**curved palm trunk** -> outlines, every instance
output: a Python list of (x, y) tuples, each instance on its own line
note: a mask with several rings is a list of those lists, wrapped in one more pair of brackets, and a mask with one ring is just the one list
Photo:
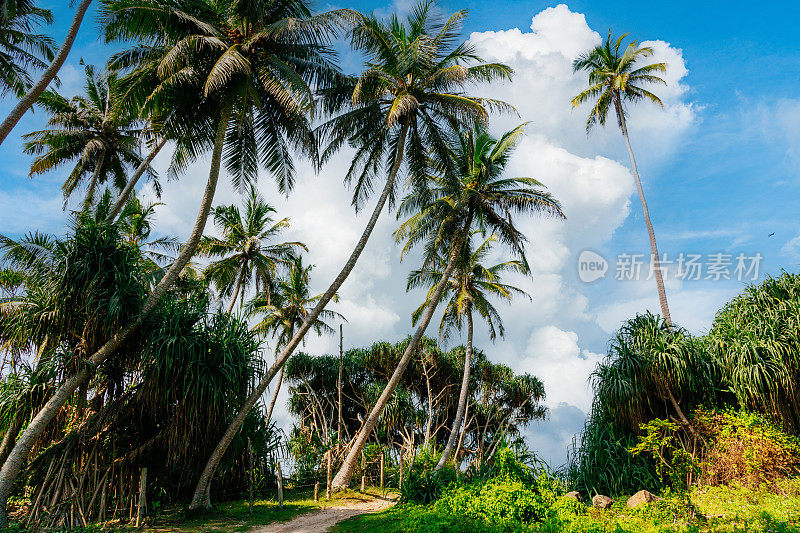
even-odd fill
[(279, 391), (281, 387), (282, 381), (284, 374), (284, 367), (281, 367), (277, 384), (272, 397), (269, 407), (266, 419), (266, 424), (268, 426), (273, 414), (274, 407), (276, 403)]
[(211, 507), (210, 494), (210, 487), (213, 476), (225, 452), (250, 411), (264, 392), (275, 375), (292, 354), (319, 315), (347, 278), (354, 267), (366, 244), (393, 188), (395, 179), (401, 166), (408, 129), (408, 125), (404, 123), (399, 139), (396, 157), (387, 177), (386, 183), (370, 218), (360, 238), (345, 265), (298, 330), (248, 398), (223, 435), (208, 461), (198, 481), (190, 506), (192, 510)]
[(84, 210), (91, 206), (94, 200), (94, 195), (106, 156), (106, 151), (104, 147), (100, 154), (94, 171), (90, 180), (86, 195), (83, 204), (83, 208)]
[(41, 78), (15, 106), (0, 127), (0, 146), (16, 125), (23, 115), (31, 108), (54, 78), (62, 66), (70, 51), (85, 14), (92, 0), (82, 0), (77, 9), (74, 17), (61, 48), (51, 64), (45, 71)]
[(662, 315), (668, 326), (672, 325), (663, 279), (660, 267), (660, 258), (658, 250), (654, 231), (639, 175), (635, 159), (629, 139), (626, 122), (620, 103), (615, 102), (618, 119), (618, 122), (622, 131), (631, 163), (631, 167), (641, 204), (648, 233), (653, 261), (653, 265)]
[(118, 199), (106, 219), (107, 223), (113, 221), (122, 209), (133, 191), (136, 184), (161, 149), (163, 148), (167, 141), (167, 137), (162, 137), (161, 139), (135, 170), (121, 192)]
[(22, 417), (20, 413), (17, 413), (12, 420), (4, 435), (2, 442), (0, 445), (0, 466), (2, 466), (14, 447), (15, 441), (18, 434), (22, 427)]
[(467, 325), (468, 325), (464, 367), (457, 411), (449, 437), (443, 453), (434, 470), (440, 470), (449, 460), (460, 434), (460, 431), (466, 408), (470, 375), (473, 338), (473, 322), (471, 308), (467, 312)]
[(236, 285), (236, 287), (229, 306), (227, 312), (230, 315), (232, 312), (241, 290), (244, 282), (244, 276), (246, 271), (247, 265), (246, 259), (241, 268)]
[(411, 355), (417, 348), (439, 302), (455, 267), (460, 252), (463, 246), (470, 228), (472, 219), (472, 210), (470, 212), (460, 234), (453, 244), (445, 271), (439, 281), (427, 306), (422, 321), (417, 328), (389, 381), (372, 410), (357, 434), (355, 441), (339, 471), (338, 471), (332, 484), (334, 490), (342, 490), (348, 487), (359, 456), (369, 436), (376, 425), (382, 413), (399, 383), (411, 359)]
[(6, 504), (14, 482), (26, 461), (31, 449), (52, 419), (67, 402), (77, 388), (88, 379), (93, 372), (105, 359), (116, 351), (141, 325), (146, 317), (155, 307), (192, 257), (202, 235), (212, 204), (220, 171), (222, 152), (226, 128), (230, 114), (230, 109), (222, 110), (217, 129), (209, 176), (202, 201), (194, 227), (187, 242), (176, 260), (164, 276), (149, 295), (137, 317), (124, 329), (110, 338), (104, 345), (87, 360), (80, 371), (67, 378), (25, 429), (0, 470), (0, 529), (8, 526)]

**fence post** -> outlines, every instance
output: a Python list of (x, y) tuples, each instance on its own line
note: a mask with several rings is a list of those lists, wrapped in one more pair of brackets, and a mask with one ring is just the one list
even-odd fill
[(402, 456), (402, 452), (401, 452), (399, 460), (399, 475), (398, 490), (402, 491), (403, 480), (404, 468), (404, 464)]
[(142, 466), (141, 470), (140, 479), (139, 494), (137, 508), (136, 527), (138, 528), (141, 526), (143, 517), (144, 517), (146, 504), (146, 496), (147, 474), (147, 468)]
[(384, 489), (385, 455), (382, 449), (381, 453), (380, 462), (380, 488), (382, 492)]
[(280, 508), (283, 508), (284, 495), (283, 494), (283, 479), (281, 467), (279, 461), (276, 461), (276, 473), (278, 489), (278, 499)]
[(315, 484), (314, 489), (314, 501), (317, 502), (319, 501), (319, 482), (318, 480)]
[(249, 490), (249, 506), (248, 511), (251, 515), (253, 510), (254, 490), (254, 486), (253, 488), (254, 479), (253, 452), (250, 439), (248, 436), (248, 450), (249, 470), (250, 470), (248, 478)]

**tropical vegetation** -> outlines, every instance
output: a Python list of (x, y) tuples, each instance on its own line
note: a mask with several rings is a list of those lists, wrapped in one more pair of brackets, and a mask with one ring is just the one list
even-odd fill
[[(651, 246), (661, 314), (640, 313), (622, 323), (590, 378), (594, 404), (563, 468), (551, 469), (533, 452), (524, 438), (549, 414), (542, 380), (507, 363), (496, 341), (504, 336), (507, 306), (521, 299), (537, 299), (530, 255), (534, 253), (522, 222), (547, 218), (557, 225), (570, 214), (536, 176), (517, 176), (513, 163), (528, 124), (497, 132), (493, 115), (516, 110), (483, 92), (494, 82), (512, 83), (513, 69), (483, 60), (461, 32), (466, 10), (447, 15), (429, 0), (416, 5), (403, 17), (338, 9), (317, 12), (304, 0), (101, 0), (98, 11), (102, 37), (117, 50), (103, 66), (84, 65), (84, 85), (78, 95), (63, 94), (57, 78), (92, 0), (81, 0), (60, 50), (41, 29), (53, 16), (32, 0), (0, 2), (0, 94), (20, 100), (0, 127), (0, 144), (34, 104), (47, 116), (42, 130), (21, 133), (33, 178), (69, 167), (62, 188), (69, 224), (63, 233), (0, 234), (0, 528), (47, 530), (139, 527), (142, 514), (168, 522), (183, 508), (187, 524), (234, 518), (244, 528), (244, 496), (253, 521), (268, 522), (320, 507), (320, 485), (340, 502), (360, 477), (362, 495), (398, 497), (397, 508), (337, 525), (339, 531), (800, 531), (800, 275), (788, 271), (748, 286), (718, 312), (709, 332), (694, 336), (670, 315), (655, 235), (628, 133), (629, 109), (644, 99), (661, 106), (657, 90), (669, 65), (649, 61), (654, 49), (610, 35), (574, 60), (574, 73), (588, 75), (588, 86), (570, 101), (575, 106), (590, 105), (586, 131), (614, 116), (624, 138)], [(301, 235), (265, 195), (258, 176), (270, 176), (279, 194), (292, 195), (300, 161), (320, 174), (345, 149), (350, 162), (340, 179), (351, 189), (353, 210), (373, 206), (340, 271), (320, 289), (313, 235)], [(406, 289), (417, 302), (407, 319), (413, 331), (344, 348), (347, 309), (338, 296), (387, 210), (396, 217), (393, 238), (409, 271)], [(172, 235), (159, 223), (161, 183), (154, 168), (157, 155), (168, 161), (162, 175), (203, 193), (187, 236)], [(327, 353), (305, 337), (334, 336), (339, 325), (339, 352)], [(340, 46), (349, 46), (362, 63), (350, 73), (339, 65)], [(216, 195), (222, 174), (242, 200), (220, 204)], [(623, 503), (636, 493), (648, 503), (630, 510)], [(290, 422), (278, 405), (285, 394)]]

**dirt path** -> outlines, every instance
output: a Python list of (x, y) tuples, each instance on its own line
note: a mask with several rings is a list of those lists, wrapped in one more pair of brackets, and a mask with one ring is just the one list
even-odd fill
[(283, 523), (269, 525), (253, 529), (250, 533), (316, 533), (328, 531), (334, 524), (357, 515), (380, 511), (391, 507), (395, 502), (395, 498), (389, 497), (363, 498), (353, 497), (341, 501), (335, 505), (305, 514)]

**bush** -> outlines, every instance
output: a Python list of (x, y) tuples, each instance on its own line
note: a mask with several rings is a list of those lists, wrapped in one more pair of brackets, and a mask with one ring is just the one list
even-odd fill
[(758, 413), (729, 411), (721, 412), (710, 412), (699, 410), (695, 415), (696, 425), (708, 439), (708, 449), (705, 454), (701, 479), (702, 484), (711, 485), (729, 484), (735, 482), (748, 487), (756, 487), (763, 483), (774, 484), (779, 480), (798, 475), (800, 471), (800, 439), (790, 435)]

